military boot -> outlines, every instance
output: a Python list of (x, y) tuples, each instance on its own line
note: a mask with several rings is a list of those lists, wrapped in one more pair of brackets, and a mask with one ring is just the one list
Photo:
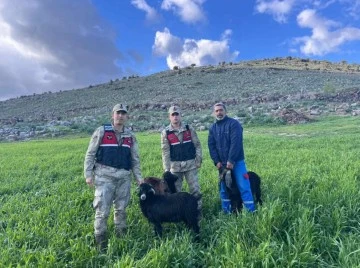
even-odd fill
[(120, 227), (116, 226), (115, 229), (115, 234), (117, 238), (123, 238), (121, 237), (125, 236), (127, 230), (126, 227)]
[(105, 252), (107, 248), (107, 244), (108, 240), (107, 239), (107, 235), (105, 234), (101, 234), (99, 235), (95, 235), (95, 240), (97, 248), (101, 253), (104, 253)]

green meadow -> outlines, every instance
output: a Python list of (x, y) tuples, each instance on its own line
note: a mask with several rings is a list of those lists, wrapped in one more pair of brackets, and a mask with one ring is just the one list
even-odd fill
[[(132, 198), (128, 210), (128, 233), (121, 239), (115, 237), (112, 216), (109, 220), (109, 245), (106, 254), (97, 253), (93, 239), (93, 224), (94, 212), (92, 208), (93, 193), (94, 189), (87, 186), (83, 177), (83, 160), (90, 136), (0, 144), (0, 267), (360, 267), (360, 119), (356, 117), (326, 118), (312, 124), (285, 126), (245, 127), (244, 140), (247, 168), (261, 175), (264, 205), (253, 215), (245, 211), (239, 216), (223, 214), (220, 210), (217, 173), (209, 157), (207, 146), (207, 132), (198, 132), (203, 148), (204, 159), (200, 174), (200, 183), (203, 195), (203, 217), (201, 223), (201, 243), (192, 242), (192, 233), (181, 224), (164, 224), (164, 235), (160, 240), (154, 236), (153, 228), (142, 215), (138, 203), (135, 182), (132, 188)], [(160, 133), (136, 133), (139, 143), (143, 176), (162, 176)]]

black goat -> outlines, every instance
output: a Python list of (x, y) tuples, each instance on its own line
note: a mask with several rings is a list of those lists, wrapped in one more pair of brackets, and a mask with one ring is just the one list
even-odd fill
[(161, 179), (154, 177), (148, 177), (144, 178), (144, 183), (147, 183), (151, 185), (154, 189), (156, 194), (169, 194), (176, 193), (176, 190), (175, 183), (178, 178), (177, 176), (173, 174), (169, 171), (166, 171), (163, 175), (163, 179)]
[[(237, 213), (242, 211), (243, 205), (243, 201), (232, 170), (231, 171), (231, 179), (229, 180), (227, 179), (226, 174), (229, 170), (225, 168), (219, 171), (219, 179), (225, 181), (227, 194), (228, 193), (231, 204), (232, 213)], [(250, 171), (246, 174), (248, 174), (250, 185), (251, 190), (254, 200), (255, 204), (262, 205), (263, 202), (261, 198), (261, 179), (259, 175), (254, 172)]]
[(196, 236), (195, 238), (198, 242), (200, 229), (198, 219), (199, 219), (198, 200), (192, 195), (186, 192), (181, 192), (168, 195), (161, 195), (155, 194), (154, 188), (150, 185), (146, 183), (142, 183), (139, 187), (140, 208), (143, 214), (154, 226), (155, 233), (161, 237), (162, 235), (162, 222), (184, 222), (188, 228), (193, 230)]

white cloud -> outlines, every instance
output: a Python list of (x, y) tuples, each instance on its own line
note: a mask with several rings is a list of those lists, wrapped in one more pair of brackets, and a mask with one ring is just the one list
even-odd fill
[(200, 22), (205, 20), (205, 15), (203, 10), (202, 9), (202, 4), (207, 0), (163, 0), (161, 7), (162, 9), (167, 10), (173, 10), (184, 22), (189, 23), (193, 23)]
[(326, 19), (317, 15), (315, 10), (311, 9), (306, 9), (301, 12), (297, 17), (297, 21), (300, 27), (304, 27), (311, 28), (318, 30), (325, 31), (329, 28), (333, 27), (340, 26), (340, 24), (334, 21)]
[(153, 51), (156, 55), (161, 56), (166, 56), (169, 54), (173, 55), (177, 55), (181, 53), (182, 49), (182, 44), (180, 38), (179, 38), (170, 34), (170, 32), (166, 27), (163, 32), (156, 31), (155, 40), (153, 47)]
[[(313, 1), (313, 3), (312, 3), (314, 7), (314, 8), (319, 9), (324, 9), (335, 3), (339, 1), (339, 0), (315, 0), (317, 1)], [(310, 2), (312, 2), (311, 0)], [(341, 1), (343, 0), (340, 0)]]
[(226, 29), (223, 33), (221, 37), (222, 40), (227, 40), (231, 37), (232, 33), (232, 30), (230, 29)]
[(171, 70), (174, 66), (185, 67), (195, 63), (198, 66), (216, 64), (223, 61), (227, 61), (227, 62), (235, 60), (239, 54), (238, 50), (231, 53), (229, 45), (229, 38), (232, 30), (226, 30), (221, 37), (223, 37), (220, 41), (203, 39), (198, 40), (192, 39), (186, 39), (183, 41), (177, 37), (172, 35), (166, 27), (163, 32), (156, 32), (155, 41), (153, 47), (153, 52), (159, 56), (166, 56), (168, 66)]
[(347, 10), (351, 16), (352, 16), (356, 19), (359, 19), (360, 17), (360, 0), (342, 0), (342, 2), (344, 2), (348, 4), (348, 6)]
[(141, 10), (145, 11), (146, 15), (146, 19), (149, 21), (154, 22), (158, 20), (159, 16), (156, 11), (155, 9), (148, 5), (146, 1), (144, 0), (131, 0), (131, 4), (135, 6), (137, 8)]
[(303, 54), (308, 55), (312, 55), (319, 56), (334, 52), (338, 50), (340, 46), (347, 42), (353, 41), (360, 40), (360, 28), (351, 27), (347, 27), (339, 28), (342, 26), (340, 24), (334, 21), (325, 19), (317, 14), (315, 10), (308, 9), (301, 12), (297, 17), (297, 21), (299, 26), (312, 29), (312, 35), (295, 38), (295, 43), (301, 43), (300, 50)]
[(124, 57), (117, 49), (115, 45), (115, 34), (98, 16), (96, 11), (88, 0), (79, 0), (75, 2), (71, 0), (55, 1), (27, 0), (19, 6), (16, 0), (1, 0), (0, 9), (0, 92), (2, 100), (16, 96), (49, 91), (67, 90), (73, 88), (82, 87), (92, 84), (104, 82), (121, 75), (121, 70), (115, 65), (115, 61), (121, 61)]
[(257, 0), (257, 2), (255, 8), (259, 13), (264, 13), (272, 15), (276, 21), (280, 23), (284, 23), (287, 21), (287, 17), (290, 12), (295, 4), (295, 0), (273, 0), (269, 1), (263, 0)]

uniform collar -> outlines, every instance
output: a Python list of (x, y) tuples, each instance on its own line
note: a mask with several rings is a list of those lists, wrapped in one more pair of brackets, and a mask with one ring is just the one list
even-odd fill
[(184, 125), (181, 121), (179, 129), (174, 129), (172, 125), (171, 126), (171, 122), (168, 126), (167, 129), (170, 131), (179, 131), (180, 132), (184, 130)]
[(119, 131), (115, 129), (114, 125), (112, 123), (112, 127), (114, 131), (115, 132), (121, 134), (130, 134), (130, 130), (125, 126), (123, 126), (123, 131)]

